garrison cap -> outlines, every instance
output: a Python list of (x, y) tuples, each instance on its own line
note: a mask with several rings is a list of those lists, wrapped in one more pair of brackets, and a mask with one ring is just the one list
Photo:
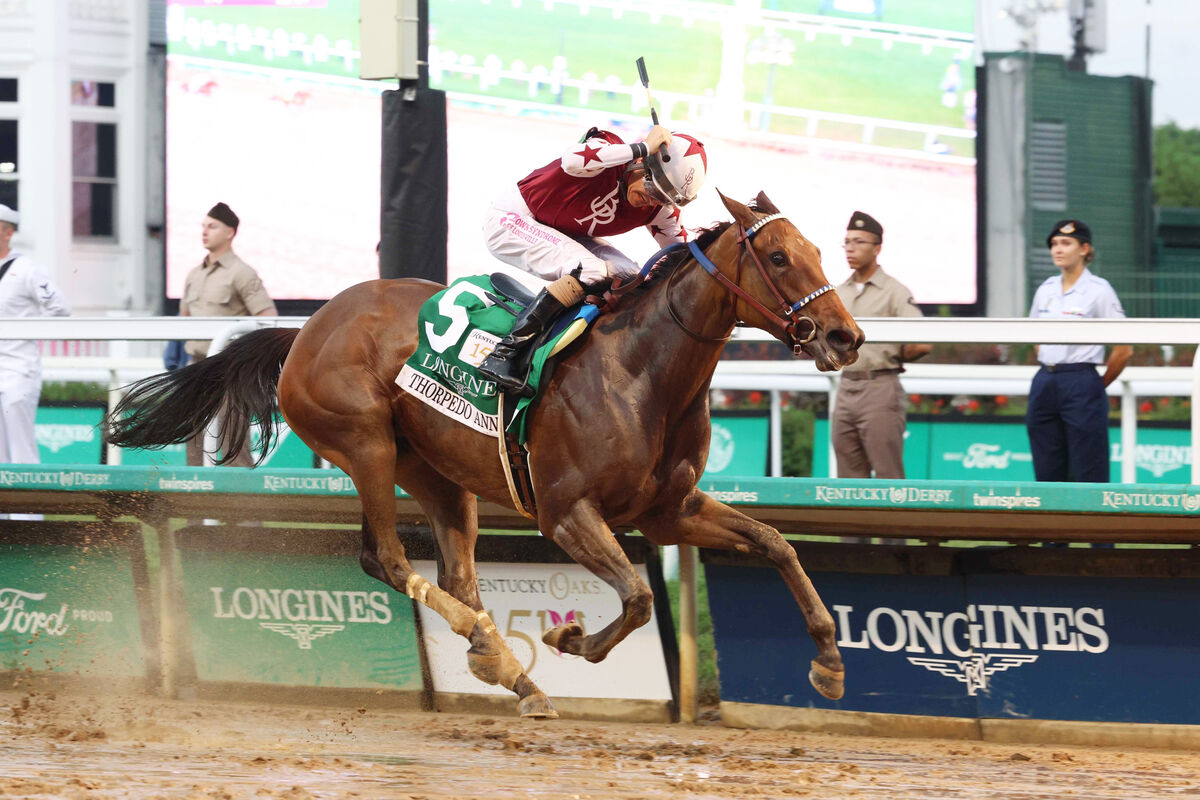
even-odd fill
[(0, 204), (0, 222), (4, 222), (16, 227), (19, 223), (19, 215), (17, 211), (3, 204)]
[(207, 216), (217, 220), (227, 225), (236, 231), (239, 225), (239, 218), (225, 202), (219, 202), (208, 211)]
[(1081, 243), (1092, 243), (1092, 238), (1090, 228), (1083, 222), (1079, 220), (1069, 219), (1065, 219), (1057, 222), (1052, 231), (1047, 237), (1046, 243), (1049, 248), (1051, 245), (1052, 239), (1056, 236), (1068, 236), (1074, 238)]
[(856, 210), (852, 215), (847, 226), (847, 230), (862, 231), (874, 234), (880, 237), (881, 243), (883, 238), (883, 227), (878, 221), (868, 214), (864, 212)]

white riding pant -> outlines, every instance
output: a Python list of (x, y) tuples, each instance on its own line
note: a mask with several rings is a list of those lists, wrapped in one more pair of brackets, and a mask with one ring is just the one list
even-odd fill
[(0, 369), (0, 463), (39, 463), (40, 459), (35, 436), (35, 419), (42, 383), (41, 374), (28, 375), (5, 369)]
[(603, 238), (568, 235), (537, 221), (515, 186), (493, 200), (487, 213), (483, 227), (486, 245), (491, 253), (502, 261), (551, 282), (569, 273), (578, 266), (582, 266), (581, 283), (586, 286), (615, 277), (627, 278), (635, 275), (640, 269), (638, 265)]

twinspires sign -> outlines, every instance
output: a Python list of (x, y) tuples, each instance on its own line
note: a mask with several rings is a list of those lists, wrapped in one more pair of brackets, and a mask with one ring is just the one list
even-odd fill
[(705, 566), (723, 699), (732, 702), (940, 716), (1200, 724), (1200, 692), (1196, 686), (1194, 665), (1200, 661), (1200, 617), (1187, 611), (1200, 604), (1200, 579), (1065, 577), (1003, 574), (903, 575), (808, 571), (837, 624), (838, 643), (846, 668), (846, 696), (840, 701), (825, 700), (810, 687), (806, 675), (815, 650), (794, 600), (776, 571), (757, 566), (736, 566), (723, 562)]

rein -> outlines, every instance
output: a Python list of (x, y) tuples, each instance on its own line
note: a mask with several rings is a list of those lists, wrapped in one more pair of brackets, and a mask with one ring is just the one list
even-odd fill
[[(687, 244), (689, 252), (702, 268), (728, 291), (749, 304), (792, 341), (794, 352), (799, 353), (802, 345), (812, 341), (815, 337), (818, 329), (815, 320), (799, 311), (820, 296), (835, 289), (832, 284), (825, 284), (794, 303), (789, 303), (767, 271), (752, 246), (752, 238), (767, 224), (778, 219), (786, 219), (784, 215), (778, 213), (763, 217), (746, 229), (739, 222), (737, 240), (741, 248), (738, 260), (738, 282), (730, 281), (693, 241)], [(772, 310), (748, 293), (739, 285), (743, 258), (748, 253), (762, 278), (780, 305), (777, 311)], [(714, 338), (703, 337), (685, 327), (672, 308), (668, 290), (667, 305), (673, 319), (687, 333), (698, 340), (713, 342), (725, 341), (730, 337)], [(807, 332), (799, 335), (798, 326), (802, 321), (807, 324)]]

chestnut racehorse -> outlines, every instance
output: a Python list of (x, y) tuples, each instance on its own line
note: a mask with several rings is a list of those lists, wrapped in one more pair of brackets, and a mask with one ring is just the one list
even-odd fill
[[(616, 309), (600, 317), (587, 339), (557, 365), (530, 416), (527, 442), (540, 531), (619, 593), (623, 612), (602, 630), (587, 634), (575, 622), (557, 626), (543, 636), (551, 646), (598, 663), (630, 632), (650, 620), (652, 596), (614, 538), (610, 526), (631, 526), (656, 545), (683, 544), (760, 554), (775, 563), (799, 605), (818, 650), (808, 678), (826, 698), (842, 696), (844, 672), (831, 617), (782, 534), (698, 490), (710, 440), (709, 385), (724, 345), (739, 321), (767, 330), (790, 347), (810, 355), (822, 371), (853, 364), (864, 336), (823, 275), (819, 251), (760, 193), (750, 207), (721, 196), (735, 221), (704, 230), (692, 246), (663, 258), (656, 277), (625, 296)], [(330, 300), (300, 329), (265, 329), (242, 336), (214, 357), (135, 383), (107, 420), (110, 441), (123, 446), (152, 447), (185, 441), (200, 432), (219, 411), (225, 420), (222, 442), (242, 442), (253, 419), (262, 431), (266, 452), (276, 407), (301, 440), (352, 478), (363, 506), (361, 566), (367, 573), (433, 609), (470, 643), (468, 662), (473, 675), (516, 692), (522, 716), (557, 717), (553, 705), (528, 677), (481, 604), (476, 577), (477, 497), (511, 507), (512, 500), (495, 439), (462, 425), (400, 389), (395, 380), (417, 343), (417, 310), (443, 286), (417, 279), (373, 280), (349, 288)], [(395, 485), (413, 496), (429, 518), (439, 550), (437, 587), (415, 573), (396, 534)]]

